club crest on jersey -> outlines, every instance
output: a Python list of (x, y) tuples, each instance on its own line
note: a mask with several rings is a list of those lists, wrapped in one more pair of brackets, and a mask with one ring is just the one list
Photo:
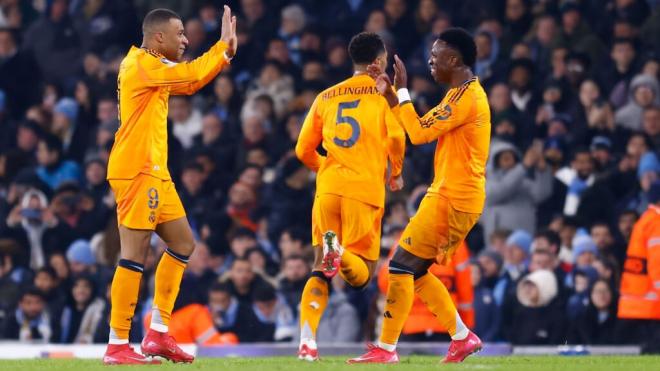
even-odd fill
[(156, 216), (154, 212), (155, 211), (151, 211), (149, 216), (148, 219), (151, 224), (154, 224), (156, 220)]
[(434, 111), (433, 115), (436, 120), (445, 120), (449, 118), (451, 116), (452, 112), (451, 107), (448, 105), (443, 106), (445, 107), (440, 108), (440, 107), (435, 110)]
[(157, 208), (159, 203), (159, 199), (158, 190), (152, 187), (148, 189), (147, 193), (148, 199), (148, 207), (153, 210)]
[(432, 111), (432, 115), (423, 120), (419, 119), (420, 126), (425, 129), (430, 127), (434, 124), (436, 120), (442, 121), (447, 119), (451, 116), (452, 112), (451, 107), (447, 104), (443, 107), (437, 107)]

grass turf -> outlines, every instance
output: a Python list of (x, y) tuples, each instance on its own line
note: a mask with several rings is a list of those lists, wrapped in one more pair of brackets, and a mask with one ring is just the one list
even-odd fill
[(472, 357), (463, 363), (455, 365), (439, 365), (439, 357), (421, 356), (402, 357), (400, 365), (345, 365), (346, 357), (327, 357), (315, 364), (299, 361), (292, 357), (248, 358), (200, 358), (190, 365), (182, 365), (167, 363), (157, 366), (113, 366), (109, 368), (102, 365), (100, 360), (43, 359), (29, 360), (12, 360), (0, 361), (0, 370), (25, 371), (37, 370), (42, 371), (50, 371), (61, 370), (65, 371), (124, 370), (214, 370), (223, 371), (244, 370), (329, 371), (352, 370), (456, 370), (471, 370), (542, 371), (549, 370), (570, 371), (574, 370), (585, 371), (633, 371), (660, 370), (660, 356), (538, 356)]

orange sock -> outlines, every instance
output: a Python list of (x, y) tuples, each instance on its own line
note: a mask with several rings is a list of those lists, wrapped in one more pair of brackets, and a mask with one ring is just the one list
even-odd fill
[(395, 271), (391, 262), (388, 277), (389, 284), (386, 299), (386, 303), (383, 316), (384, 316), (380, 338), (378, 345), (385, 350), (392, 351), (395, 349), (399, 337), (411, 309), (414, 297), (414, 283), (413, 274)]
[(316, 337), (316, 333), (320, 320), (328, 302), (328, 296), (329, 282), (322, 273), (318, 271), (314, 271), (305, 286), (302, 294), (300, 306), (300, 316), (301, 342), (315, 341)]
[(340, 276), (353, 287), (358, 288), (363, 286), (369, 281), (369, 270), (365, 261), (359, 256), (345, 249), (341, 257), (340, 272)]
[(134, 315), (134, 311), (137, 304), (142, 274), (144, 268), (142, 264), (137, 263), (121, 258), (116, 269), (111, 286), (111, 307), (109, 344), (127, 344), (128, 342), (132, 319)]
[(432, 274), (428, 273), (414, 281), (415, 292), (440, 322), (443, 327), (447, 329), (449, 334), (452, 338), (457, 340), (464, 339), (468, 334), (468, 329), (463, 323), (458, 313), (450, 295), (447, 289), (441, 281)]
[(188, 257), (173, 252), (167, 249), (161, 258), (155, 273), (155, 290), (150, 328), (160, 332), (167, 332), (171, 315), (176, 299), (178, 295), (182, 277), (188, 261)]

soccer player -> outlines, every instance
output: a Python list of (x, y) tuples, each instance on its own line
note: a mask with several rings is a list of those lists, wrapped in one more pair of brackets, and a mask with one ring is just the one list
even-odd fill
[(432, 76), (436, 82), (449, 85), (450, 89), (439, 104), (421, 118), (416, 113), (406, 88), (407, 76), (405, 67), (399, 58), (395, 56), (395, 84), (399, 96), (391, 89), (391, 82), (380, 66), (370, 66), (369, 70), (376, 79), (376, 84), (403, 125), (412, 143), (417, 145), (437, 141), (434, 163), (435, 177), (416, 213), (404, 231), (389, 266), (388, 288), (382, 328), (378, 345), (370, 348), (363, 356), (349, 360), (349, 363), (395, 363), (399, 360), (395, 347), (411, 307), (416, 293), (447, 330), (453, 339), (444, 362), (461, 362), (469, 355), (481, 349), (481, 340), (464, 325), (446, 288), (428, 269), (435, 261), (444, 265), (451, 259), (456, 249), (477, 221), (483, 209), (485, 198), (485, 168), (488, 155), (490, 134), (490, 113), (486, 94), (470, 68), (475, 63), (476, 47), (471, 36), (464, 29), (450, 28), (442, 33), (432, 47), (429, 63)]
[[(107, 176), (116, 198), (121, 250), (111, 289), (111, 311), (109, 343), (103, 360), (105, 364), (142, 364), (161, 363), (144, 356), (160, 356), (175, 362), (192, 362), (194, 357), (182, 351), (168, 333), (168, 325), (187, 261), (194, 248), (193, 235), (167, 167), (167, 113), (169, 96), (195, 93), (217, 75), (234, 55), (237, 47), (236, 22), (229, 8), (225, 6), (222, 23), (220, 40), (202, 56), (190, 62), (178, 63), (188, 44), (181, 19), (176, 13), (166, 9), (155, 9), (148, 13), (143, 22), (143, 42), (141, 48), (132, 47), (121, 63), (118, 79), (119, 118), (120, 124), (110, 156)], [(142, 356), (128, 346), (129, 331), (137, 300), (144, 263), (153, 230), (167, 243), (168, 248), (162, 256), (155, 272), (155, 290), (150, 328), (141, 344)]]
[[(309, 361), (318, 360), (316, 333), (321, 316), (327, 304), (330, 281), (337, 273), (353, 287), (361, 288), (369, 283), (379, 256), (381, 225), (384, 207), (386, 180), (393, 192), (403, 187), (401, 175), (405, 146), (405, 133), (383, 97), (377, 92), (374, 79), (367, 74), (367, 66), (375, 63), (385, 69), (387, 54), (383, 41), (375, 33), (360, 33), (351, 39), (348, 50), (354, 65), (354, 75), (319, 94), (312, 105), (303, 124), (296, 147), (296, 155), (310, 169), (317, 172), (315, 199), (312, 212), (312, 231), (315, 259), (313, 273), (304, 287), (300, 307), (301, 339), (298, 358)], [(316, 150), (321, 142), (327, 153), (326, 157), (319, 155)], [(388, 176), (388, 158), (391, 165)]]

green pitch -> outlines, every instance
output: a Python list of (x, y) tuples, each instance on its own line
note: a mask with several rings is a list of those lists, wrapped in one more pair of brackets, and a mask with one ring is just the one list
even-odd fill
[(0, 370), (21, 371), (25, 370), (54, 371), (87, 371), (102, 370), (106, 371), (125, 370), (177, 370), (250, 371), (255, 370), (314, 371), (367, 370), (470, 370), (542, 371), (547, 370), (570, 371), (574, 370), (585, 371), (631, 371), (660, 370), (660, 356), (577, 356), (573, 357), (547, 356), (536, 357), (528, 356), (484, 357), (472, 357), (462, 364), (454, 365), (442, 365), (438, 363), (439, 357), (420, 356), (402, 357), (400, 365), (345, 365), (345, 357), (328, 357), (315, 364), (299, 361), (294, 358), (284, 357), (262, 358), (204, 358), (197, 360), (191, 365), (182, 365), (167, 363), (157, 366), (117, 366), (107, 367), (102, 365), (100, 360), (73, 360), (57, 359), (0, 361)]

